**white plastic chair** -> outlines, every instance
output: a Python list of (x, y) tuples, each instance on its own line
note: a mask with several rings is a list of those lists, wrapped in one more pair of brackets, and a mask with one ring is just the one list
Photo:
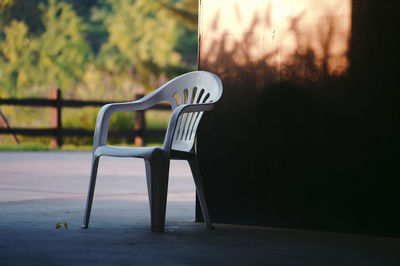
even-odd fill
[[(144, 158), (151, 215), (151, 228), (153, 232), (164, 232), (170, 159), (188, 160), (196, 187), (197, 193), (207, 228), (212, 228), (204, 193), (195, 146), (196, 131), (204, 111), (211, 110), (216, 102), (220, 99), (223, 91), (222, 83), (217, 75), (204, 71), (194, 71), (180, 76), (168, 82), (156, 90), (142, 98), (133, 102), (107, 104), (101, 108), (98, 114), (95, 128), (92, 158), (92, 167), (85, 212), (82, 228), (88, 228), (95, 187), (99, 158), (103, 156)], [(169, 124), (167, 129), (163, 146), (159, 147), (116, 147), (107, 145), (107, 137), (110, 115), (116, 112), (145, 110), (159, 103), (161, 101), (167, 101), (171, 104), (172, 112)]]

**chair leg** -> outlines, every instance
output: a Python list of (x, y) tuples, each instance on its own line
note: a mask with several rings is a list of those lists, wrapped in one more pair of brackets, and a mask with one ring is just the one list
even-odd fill
[(163, 154), (156, 152), (150, 158), (145, 160), (147, 183), (149, 199), (151, 216), (151, 228), (152, 232), (164, 232), (165, 224), (166, 207), (167, 199), (168, 184), (169, 172), (169, 158), (164, 158)]
[(200, 170), (197, 160), (197, 157), (194, 158), (196, 159), (192, 159), (188, 160), (192, 173), (196, 188), (197, 194), (199, 200), (203, 215), (204, 219), (208, 229), (210, 229), (214, 228), (214, 227), (211, 222), (205, 198), (203, 182), (201, 177)]
[(93, 199), (96, 181), (97, 175), (98, 166), (100, 157), (93, 157), (92, 164), (90, 181), (89, 185), (87, 198), (85, 211), (83, 223), (81, 227), (84, 228), (88, 228), (90, 217)]

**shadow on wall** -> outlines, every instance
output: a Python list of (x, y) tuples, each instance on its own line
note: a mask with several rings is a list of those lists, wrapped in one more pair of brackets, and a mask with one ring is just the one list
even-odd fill
[[(205, 115), (199, 131), (199, 153), (211, 215), (215, 222), (250, 224), (384, 235), (400, 236), (400, 220), (396, 211), (400, 202), (399, 181), (400, 172), (398, 168), (400, 144), (398, 74), (398, 42), (390, 39), (397, 33), (399, 9), (398, 1), (393, 0), (383, 4), (355, 0), (350, 3), (353, 13), (349, 12), (348, 33), (343, 29), (342, 18), (328, 13), (308, 21), (306, 11), (290, 16), (283, 15), (287, 22), (289, 40), (279, 39), (274, 41), (273, 7), (267, 6), (265, 17), (255, 16), (243, 35), (237, 36), (228, 31), (221, 31), (219, 27), (221, 16), (217, 11), (212, 24), (214, 28), (203, 30), (219, 32), (217, 37), (201, 36), (200, 48), (209, 47), (200, 53), (199, 68), (217, 73), (223, 79), (224, 91), (222, 103), (216, 107), (212, 115)], [(259, 35), (260, 26), (271, 34), (268, 49), (261, 46), (265, 43)], [(303, 29), (303, 18), (314, 29), (314, 33), (306, 36)], [(242, 19), (239, 8), (235, 8), (236, 20)]]

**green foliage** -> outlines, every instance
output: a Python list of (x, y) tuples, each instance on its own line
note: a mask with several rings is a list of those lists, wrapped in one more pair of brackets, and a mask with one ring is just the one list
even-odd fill
[(12, 20), (23, 21), (29, 28), (29, 33), (38, 33), (43, 30), (41, 22), (41, 12), (39, 8), (39, 3), (45, 0), (28, 0), (30, 1), (22, 0), (0, 0), (0, 31), (5, 26), (10, 24)]
[[(49, 97), (51, 87), (62, 88), (64, 98), (117, 101), (134, 101), (136, 93), (146, 93), (157, 87), (168, 78), (196, 69), (197, 37), (197, 1), (192, 0), (31, 0), (0, 0), (0, 98)], [(48, 127), (49, 118), (45, 115), (46, 111), (20, 109), (5, 105), (2, 110), (12, 125), (22, 127), (27, 124), (33, 124), (37, 127)], [(63, 125), (67, 127), (77, 127), (93, 129), (97, 110), (84, 108), (75, 112), (63, 110)], [(119, 114), (111, 119), (111, 125), (117, 129), (133, 128), (134, 116), (127, 114)], [(150, 126), (163, 124), (163, 118), (156, 117), (154, 122), (149, 122)]]
[(13, 20), (9, 26), (4, 27), (5, 40), (0, 43), (0, 53), (2, 56), (0, 59), (0, 85), (3, 89), (0, 96), (4, 97), (8, 95), (16, 97), (18, 87), (25, 83), (28, 78), (28, 74), (31, 64), (30, 60), (31, 40), (27, 37), (28, 29), (24, 23)]
[(108, 70), (118, 69), (128, 74), (130, 79), (134, 80), (142, 85), (147, 89), (154, 87), (150, 79), (167, 73), (167, 69), (181, 64), (181, 55), (174, 50), (179, 37), (183, 32), (175, 20), (170, 17), (165, 9), (160, 8), (158, 1), (140, 0), (117, 0), (115, 1), (109, 1), (112, 11), (107, 17), (105, 22), (109, 35), (108, 41), (102, 48), (100, 57), (104, 66)]
[(34, 88), (59, 86), (66, 91), (72, 90), (75, 84), (83, 78), (85, 63), (91, 60), (91, 52), (88, 45), (85, 40), (83, 35), (84, 25), (82, 21), (76, 14), (70, 5), (53, 0), (49, 0), (48, 6), (40, 5), (43, 12), (42, 20), (45, 30), (40, 36), (29, 36), (28, 27), (24, 22), (20, 21), (12, 20), (10, 25), (4, 27), (5, 40), (0, 45), (0, 76), (1, 96), (18, 97), (35, 95), (36, 94), (41, 94), (45, 91)]
[(41, 5), (41, 9), (45, 11), (42, 19), (45, 30), (38, 40), (36, 47), (39, 59), (39, 63), (37, 69), (39, 78), (35, 81), (35, 84), (44, 84), (57, 86), (66, 91), (73, 89), (74, 85), (82, 79), (84, 72), (85, 63), (91, 61), (91, 53), (90, 48), (85, 39), (84, 33), (85, 26), (81, 18), (77, 16), (75, 12), (71, 6), (63, 2), (57, 2), (54, 0), (49, 0), (49, 6)]
[(113, 95), (118, 96), (113, 98), (133, 98), (127, 91), (149, 90), (159, 85), (159, 79), (163, 76), (171, 77), (193, 69), (196, 50), (197, 36), (195, 32), (197, 1), (191, 0), (168, 1), (142, 0), (87, 0), (83, 1), (73, 0), (37, 0), (33, 1), (7, 0), (0, 3), (0, 97), (18, 97), (46, 95), (50, 87), (58, 86), (70, 97), (100, 97), (106, 99)]
[(171, 112), (169, 111), (150, 110), (145, 112), (146, 128), (151, 129), (166, 129), (168, 125), (170, 116), (171, 116)]
[(198, 18), (197, 13), (198, 5), (197, 1), (189, 0), (181, 0), (176, 3), (172, 4), (167, 2), (168, 1), (161, 1), (160, 3), (164, 9), (166, 9), (169, 14), (174, 17), (175, 20), (184, 25), (189, 29), (193, 31), (197, 31), (197, 26)]

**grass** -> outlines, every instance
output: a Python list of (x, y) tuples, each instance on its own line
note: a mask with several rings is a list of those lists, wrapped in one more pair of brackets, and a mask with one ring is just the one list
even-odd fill
[(6, 144), (0, 145), (0, 151), (40, 151), (53, 150), (57, 150), (49, 146), (41, 143), (21, 143), (19, 144)]
[(62, 148), (58, 148), (52, 147), (49, 145), (38, 143), (26, 142), (28, 143), (12, 144), (4, 144), (0, 145), (0, 151), (91, 151), (92, 147), (93, 146), (87, 145), (79, 145), (81, 146), (73, 145), (63, 145)]
[[(40, 143), (36, 143), (26, 142), (28, 143), (12, 144), (4, 144), (0, 145), (0, 152), (15, 151), (92, 151), (92, 145), (76, 145), (68, 144), (64, 145), (60, 148), (54, 148), (48, 145)], [(159, 142), (151, 142), (153, 143), (148, 143), (146, 146), (150, 147), (155, 146), (160, 146), (163, 144)], [(135, 147), (135, 145), (128, 145), (123, 143), (121, 144), (117, 144), (114, 146), (124, 146)]]

